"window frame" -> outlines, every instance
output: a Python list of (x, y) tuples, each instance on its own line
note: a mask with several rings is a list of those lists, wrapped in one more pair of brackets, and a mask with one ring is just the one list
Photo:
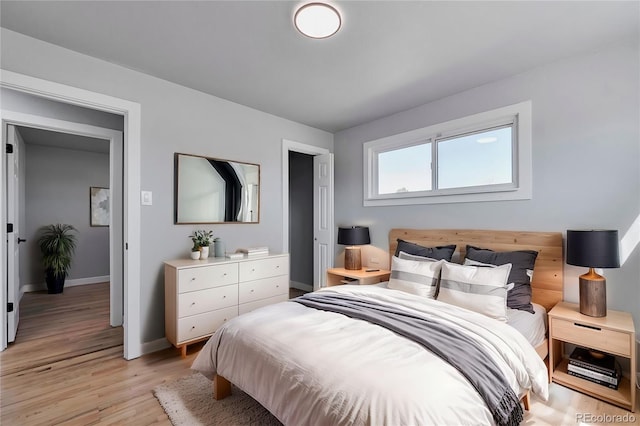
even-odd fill
[[(531, 199), (532, 195), (531, 105), (531, 100), (520, 103), (406, 132), (363, 143), (363, 206), (371, 206), (453, 203)], [(377, 193), (378, 183), (378, 173), (377, 156), (381, 153), (426, 143), (431, 143), (432, 188), (437, 188), (437, 156), (438, 142), (465, 135), (504, 126), (513, 123), (512, 140), (512, 183), (440, 189), (434, 189), (423, 191), (382, 194)]]

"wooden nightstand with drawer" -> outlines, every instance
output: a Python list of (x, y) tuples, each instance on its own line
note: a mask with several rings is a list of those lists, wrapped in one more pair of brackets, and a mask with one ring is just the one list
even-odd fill
[(390, 270), (380, 270), (382, 269), (369, 270), (365, 268), (358, 270), (348, 270), (344, 268), (329, 268), (326, 277), (327, 286), (331, 286), (345, 284), (353, 284), (366, 285), (375, 284), (389, 280), (390, 274)]
[[(636, 379), (635, 368), (636, 364), (635, 331), (633, 320), (630, 313), (608, 310), (606, 317), (591, 317), (580, 314), (578, 304), (559, 302), (549, 313), (549, 380), (635, 412), (636, 390)], [(568, 374), (568, 360), (563, 358), (563, 342), (607, 353), (617, 357), (629, 359), (631, 367), (630, 378), (623, 377), (617, 390), (580, 378)]]

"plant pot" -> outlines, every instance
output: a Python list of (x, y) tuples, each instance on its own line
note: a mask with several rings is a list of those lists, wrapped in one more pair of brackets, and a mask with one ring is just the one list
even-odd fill
[(191, 259), (196, 260), (200, 259), (200, 251), (192, 251), (191, 254)]
[(209, 247), (207, 246), (203, 246), (200, 250), (200, 259), (207, 259), (209, 256)]
[(54, 274), (52, 270), (47, 270), (45, 279), (48, 291), (48, 294), (58, 294), (63, 293), (64, 286), (65, 280), (65, 275), (59, 276)]

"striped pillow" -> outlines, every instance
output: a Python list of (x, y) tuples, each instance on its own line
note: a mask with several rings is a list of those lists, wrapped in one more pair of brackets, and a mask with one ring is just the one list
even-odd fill
[(507, 282), (511, 268), (511, 264), (507, 264), (490, 268), (478, 266), (468, 266), (445, 262), (442, 266), (441, 279), (438, 300), (484, 314), (490, 317), (506, 322), (507, 318), (507, 307), (506, 303), (507, 293)]
[(429, 298), (435, 298), (442, 265), (444, 260), (434, 261), (424, 258), (421, 261), (402, 259), (395, 256), (392, 259), (392, 265), (388, 288), (399, 290)]

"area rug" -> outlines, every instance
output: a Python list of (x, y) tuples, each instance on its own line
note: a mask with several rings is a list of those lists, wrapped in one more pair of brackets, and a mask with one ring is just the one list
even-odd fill
[(232, 395), (224, 399), (217, 401), (213, 399), (211, 381), (198, 373), (155, 387), (153, 392), (174, 426), (211, 425), (237, 426), (246, 425), (282, 425), (277, 419), (256, 401), (236, 387), (232, 386)]

